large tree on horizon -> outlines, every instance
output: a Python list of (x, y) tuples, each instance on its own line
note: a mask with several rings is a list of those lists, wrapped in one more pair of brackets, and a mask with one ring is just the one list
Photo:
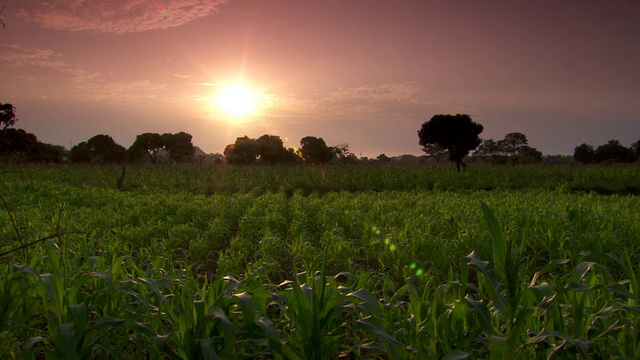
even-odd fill
[(471, 150), (477, 148), (481, 141), (478, 135), (483, 131), (483, 125), (473, 122), (470, 116), (466, 114), (447, 115), (439, 114), (433, 116), (430, 120), (424, 123), (418, 132), (419, 144), (425, 152), (430, 149), (429, 144), (435, 144), (449, 151), (449, 160), (455, 163), (458, 171), (466, 167), (462, 159), (467, 156)]
[(335, 154), (334, 149), (326, 145), (325, 141), (321, 138), (310, 136), (306, 136), (300, 140), (301, 147), (298, 151), (299, 155), (303, 159), (305, 163), (328, 163), (333, 159)]
[(123, 160), (126, 150), (123, 146), (117, 144), (111, 136), (103, 134), (99, 134), (91, 138), (85, 142), (82, 142), (71, 148), (69, 156), (71, 161), (76, 163), (89, 162), (101, 164), (114, 163), (119, 163)]
[(18, 119), (16, 117), (15, 113), (16, 109), (12, 104), (8, 103), (3, 103), (5, 104), (0, 103), (0, 124), (1, 128), (0, 130), (4, 130), (14, 125)]

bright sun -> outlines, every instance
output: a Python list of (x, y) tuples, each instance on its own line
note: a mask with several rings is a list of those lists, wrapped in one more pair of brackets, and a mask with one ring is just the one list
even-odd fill
[(259, 98), (258, 94), (250, 90), (241, 84), (235, 84), (228, 86), (223, 86), (220, 92), (217, 96), (215, 100), (217, 108), (225, 115), (232, 118), (245, 118), (255, 114), (258, 108)]

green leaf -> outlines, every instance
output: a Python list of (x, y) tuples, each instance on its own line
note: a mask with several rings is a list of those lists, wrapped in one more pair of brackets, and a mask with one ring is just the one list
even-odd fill
[(376, 298), (368, 291), (363, 289), (359, 289), (346, 295), (349, 296), (353, 296), (365, 302), (364, 307), (362, 304), (358, 306), (365, 316), (372, 315), (378, 318), (382, 318), (382, 312), (380, 308), (380, 304)]
[(463, 360), (468, 358), (469, 357), (469, 353), (458, 350), (453, 350), (443, 357), (442, 360)]
[(589, 358), (588, 349), (589, 344), (587, 340), (583, 338), (573, 339), (569, 336), (561, 332), (544, 330), (537, 335), (531, 338), (526, 341), (527, 344), (535, 344), (546, 340), (551, 337), (556, 337), (564, 340), (569, 343), (573, 345), (577, 348), (579, 353), (585, 358)]
[(393, 359), (406, 359), (407, 355), (406, 350), (402, 344), (393, 338), (387, 333), (381, 320), (372, 316), (367, 317), (357, 321), (358, 326), (370, 334), (376, 337), (380, 341), (382, 341), (389, 356)]
[(472, 253), (465, 257), (469, 265), (475, 266), (485, 277), (489, 285), (490, 295), (491, 299), (493, 300), (494, 304), (500, 311), (505, 312), (507, 308), (507, 303), (505, 298), (500, 292), (498, 282), (495, 275), (489, 268), (489, 263), (481, 260), (478, 254), (474, 250)]
[(484, 302), (474, 300), (468, 293), (464, 299), (467, 301), (468, 307), (471, 311), (477, 314), (480, 321), (480, 324), (484, 332), (489, 335), (496, 335), (496, 333), (492, 326), (491, 321), (491, 313), (486, 304), (482, 303)]
[(503, 277), (509, 269), (507, 269), (508, 261), (507, 257), (512, 256), (507, 253), (507, 242), (501, 227), (492, 210), (483, 202), (481, 202), (481, 208), (487, 225), (493, 239), (493, 262), (496, 269)]

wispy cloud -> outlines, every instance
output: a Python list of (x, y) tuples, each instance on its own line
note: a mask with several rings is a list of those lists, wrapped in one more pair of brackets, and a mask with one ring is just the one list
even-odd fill
[(17, 44), (0, 44), (0, 59), (4, 64), (5, 67), (19, 68), (33, 66), (45, 67), (57, 69), (62, 69), (66, 67), (66, 64), (61, 59), (62, 55), (50, 49), (40, 49), (32, 47), (24, 47)]
[(426, 98), (422, 85), (416, 81), (407, 83), (393, 83), (374, 85), (368, 85), (350, 88), (343, 88), (320, 95), (312, 99), (299, 98), (293, 95), (285, 96), (274, 96), (271, 100), (273, 112), (281, 115), (329, 118), (349, 118), (355, 120), (362, 119), (403, 117), (409, 114), (417, 114), (426, 107), (434, 104)]
[(181, 26), (199, 18), (211, 15), (217, 12), (220, 5), (228, 0), (83, 0), (32, 0), (17, 4), (16, 14), (43, 27), (60, 30), (77, 31), (90, 31), (102, 33), (116, 33), (120, 34), (168, 28)]
[(15, 44), (2, 45), (0, 47), (0, 61), (4, 64), (0, 71), (0, 76), (7, 81), (14, 79), (40, 84), (34, 92), (41, 92), (37, 96), (55, 97), (57, 95), (63, 98), (67, 98), (71, 95), (74, 99), (124, 102), (138, 99), (153, 98), (157, 97), (158, 93), (168, 87), (164, 84), (146, 80), (113, 81), (109, 75), (101, 72), (89, 71), (79, 65), (72, 65), (64, 61), (63, 55), (50, 49), (42, 49), (31, 47), (25, 47)]

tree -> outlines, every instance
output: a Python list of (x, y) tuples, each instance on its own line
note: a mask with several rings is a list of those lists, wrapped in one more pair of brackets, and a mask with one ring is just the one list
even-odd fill
[(307, 163), (313, 164), (318, 163), (327, 163), (331, 161), (334, 156), (334, 152), (332, 148), (328, 147), (323, 139), (311, 136), (307, 136), (300, 140), (301, 147), (299, 150), (299, 154), (303, 161)]
[[(0, 20), (0, 24), (2, 25), (3, 29), (5, 29), (5, 25), (3, 20), (1, 18)], [(0, 13), (2, 13), (4, 9), (4, 5), (1, 10), (0, 8)]]
[(12, 154), (19, 157), (24, 157), (31, 153), (33, 148), (37, 145), (38, 141), (36, 136), (21, 129), (9, 128), (5, 128), (0, 133), (0, 154), (5, 155)]
[(392, 159), (387, 156), (387, 155), (383, 153), (379, 155), (378, 155), (376, 159), (381, 163), (387, 163), (392, 161)]
[(255, 140), (256, 152), (260, 162), (268, 164), (289, 163), (296, 161), (295, 153), (286, 149), (282, 141), (279, 136), (266, 134)]
[(500, 148), (497, 142), (492, 139), (486, 139), (480, 144), (474, 152), (473, 156), (476, 157), (491, 158), (492, 164), (506, 164), (507, 160), (506, 156), (501, 154)]
[(448, 150), (437, 144), (427, 144), (427, 145), (423, 147), (423, 151), (425, 152), (428, 157), (433, 159), (438, 163), (446, 157), (448, 153)]
[(123, 160), (126, 149), (115, 142), (111, 136), (102, 134), (94, 136), (85, 142), (82, 142), (71, 148), (69, 156), (72, 162), (89, 162), (102, 164), (111, 163), (118, 163)]
[(638, 141), (632, 144), (631, 148), (634, 152), (637, 158), (640, 158), (640, 140), (638, 140)]
[(435, 115), (428, 121), (424, 123), (418, 132), (419, 144), (426, 151), (428, 144), (436, 144), (449, 151), (449, 160), (455, 163), (458, 171), (466, 166), (463, 161), (464, 157), (468, 155), (470, 151), (478, 147), (482, 140), (478, 136), (483, 130), (483, 125), (473, 122), (470, 116), (465, 114), (457, 114), (455, 115)]
[(577, 161), (585, 164), (588, 163), (595, 163), (595, 150), (593, 146), (585, 143), (580, 144), (582, 145), (577, 146), (574, 150), (573, 158)]
[(528, 141), (526, 135), (518, 132), (513, 132), (505, 135), (504, 139), (497, 142), (497, 146), (500, 152), (505, 155), (511, 157), (516, 157), (521, 154), (522, 154), (528, 145)]
[(542, 162), (543, 156), (542, 152), (541, 152), (535, 148), (524, 145), (526, 146), (521, 146), (518, 152), (517, 159), (518, 163), (537, 163)]
[(61, 163), (64, 159), (66, 154), (66, 150), (63, 146), (44, 143), (38, 141), (34, 147), (33, 147), (28, 159), (28, 161), (33, 162), (56, 163)]
[(258, 155), (258, 151), (257, 146), (254, 139), (245, 136), (237, 138), (234, 144), (227, 145), (225, 148), (224, 153), (225, 160), (230, 164), (242, 164), (244, 165), (251, 164), (256, 161)]
[(0, 130), (4, 130), (14, 125), (18, 119), (16, 117), (15, 112), (15, 108), (12, 104), (8, 103), (4, 104), (0, 103), (0, 124), (1, 128)]
[(350, 151), (348, 143), (342, 143), (331, 147), (332, 151), (333, 151), (334, 157), (338, 162), (349, 164), (353, 164), (357, 162), (357, 156)]
[(131, 158), (136, 158), (140, 155), (144, 155), (149, 157), (149, 159), (153, 164), (157, 163), (158, 155), (159, 151), (164, 148), (164, 144), (163, 139), (161, 134), (155, 133), (142, 133), (144, 134), (136, 135), (136, 139), (129, 149), (128, 151)]
[(162, 144), (164, 145), (164, 149), (168, 152), (170, 158), (174, 161), (179, 162), (183, 159), (194, 154), (195, 153), (195, 149), (192, 143), (192, 135), (185, 132), (181, 132), (176, 134), (172, 134), (166, 133), (162, 135)]
[(236, 142), (227, 146), (224, 151), (224, 156), (228, 164), (241, 164), (246, 165), (251, 164), (257, 161), (264, 164), (292, 163), (298, 160), (294, 150), (285, 148), (283, 142), (279, 136), (266, 134), (257, 139), (252, 139), (246, 136), (236, 139)]
[(595, 156), (596, 162), (623, 162), (627, 163), (636, 161), (637, 159), (632, 149), (624, 147), (618, 140), (611, 140), (606, 144), (602, 145), (597, 148), (595, 152)]

